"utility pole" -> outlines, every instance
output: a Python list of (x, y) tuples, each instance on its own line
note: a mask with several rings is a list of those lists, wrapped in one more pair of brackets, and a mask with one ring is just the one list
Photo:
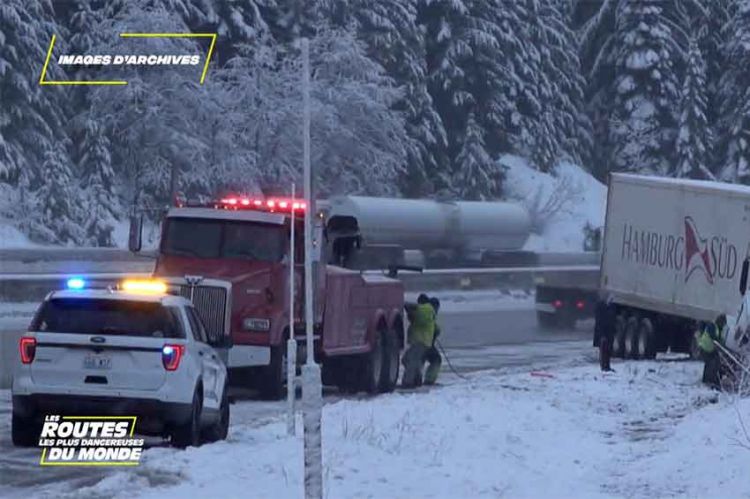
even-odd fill
[(295, 385), (296, 371), (296, 361), (297, 345), (295, 337), (295, 276), (296, 272), (295, 265), (295, 255), (296, 251), (295, 236), (296, 216), (295, 212), (296, 198), (295, 185), (293, 181), (291, 192), (291, 212), (290, 235), (289, 278), (289, 337), (287, 341), (287, 431), (290, 436), (294, 436), (296, 432), (296, 420), (295, 411), (296, 389)]
[(304, 487), (306, 499), (322, 499), (322, 444), (321, 440), (322, 392), (321, 371), (314, 359), (314, 344), (313, 335), (314, 331), (313, 278), (313, 237), (314, 197), (312, 191), (312, 175), (310, 161), (310, 85), (309, 40), (302, 37), (301, 45), (303, 64), (303, 145), (304, 191), (306, 209), (304, 214), (305, 272), (305, 316), (306, 338), (306, 364), (302, 367), (304, 440)]

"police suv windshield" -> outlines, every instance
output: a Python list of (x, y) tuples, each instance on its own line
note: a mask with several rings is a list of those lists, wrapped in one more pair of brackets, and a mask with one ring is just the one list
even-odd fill
[(184, 332), (177, 317), (177, 311), (170, 307), (165, 307), (159, 303), (129, 300), (75, 298), (53, 298), (42, 305), (31, 325), (31, 331), (82, 334), (136, 336), (143, 337), (184, 338)]
[(282, 226), (263, 223), (196, 218), (171, 218), (166, 221), (166, 227), (162, 238), (161, 251), (164, 255), (193, 257), (209, 259), (214, 258), (228, 258), (254, 260), (269, 262), (280, 262), (285, 252), (285, 232)]

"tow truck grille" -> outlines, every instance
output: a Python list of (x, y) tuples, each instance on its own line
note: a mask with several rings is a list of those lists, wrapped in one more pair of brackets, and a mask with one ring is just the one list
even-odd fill
[(221, 287), (207, 286), (196, 286), (182, 285), (180, 288), (180, 295), (192, 301), (195, 308), (203, 322), (208, 334), (213, 338), (218, 338), (224, 335), (225, 325), (226, 289)]

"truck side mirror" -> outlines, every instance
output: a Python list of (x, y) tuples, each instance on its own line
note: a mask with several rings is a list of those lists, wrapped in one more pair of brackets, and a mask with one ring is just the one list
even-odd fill
[(740, 281), (739, 289), (742, 296), (744, 296), (747, 289), (748, 272), (750, 264), (750, 260), (745, 259), (742, 265)]
[(142, 235), (143, 219), (142, 215), (134, 215), (130, 217), (130, 222), (128, 244), (129, 251), (136, 253), (140, 251), (142, 247)]

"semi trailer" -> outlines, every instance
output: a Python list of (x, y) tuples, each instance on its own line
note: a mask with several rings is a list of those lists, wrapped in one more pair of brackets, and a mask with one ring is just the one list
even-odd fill
[[(746, 341), (747, 309), (745, 290), (747, 282), (747, 258), (750, 253), (750, 187), (716, 182), (662, 178), (612, 173), (609, 180), (600, 280), (600, 297), (614, 303), (617, 312), (612, 345), (612, 356), (631, 358), (653, 358), (657, 353), (666, 351), (696, 353), (695, 332), (701, 321), (712, 321), (721, 313), (727, 314), (730, 326), (729, 345), (738, 345)], [(598, 347), (599, 337), (594, 336), (594, 345)]]

